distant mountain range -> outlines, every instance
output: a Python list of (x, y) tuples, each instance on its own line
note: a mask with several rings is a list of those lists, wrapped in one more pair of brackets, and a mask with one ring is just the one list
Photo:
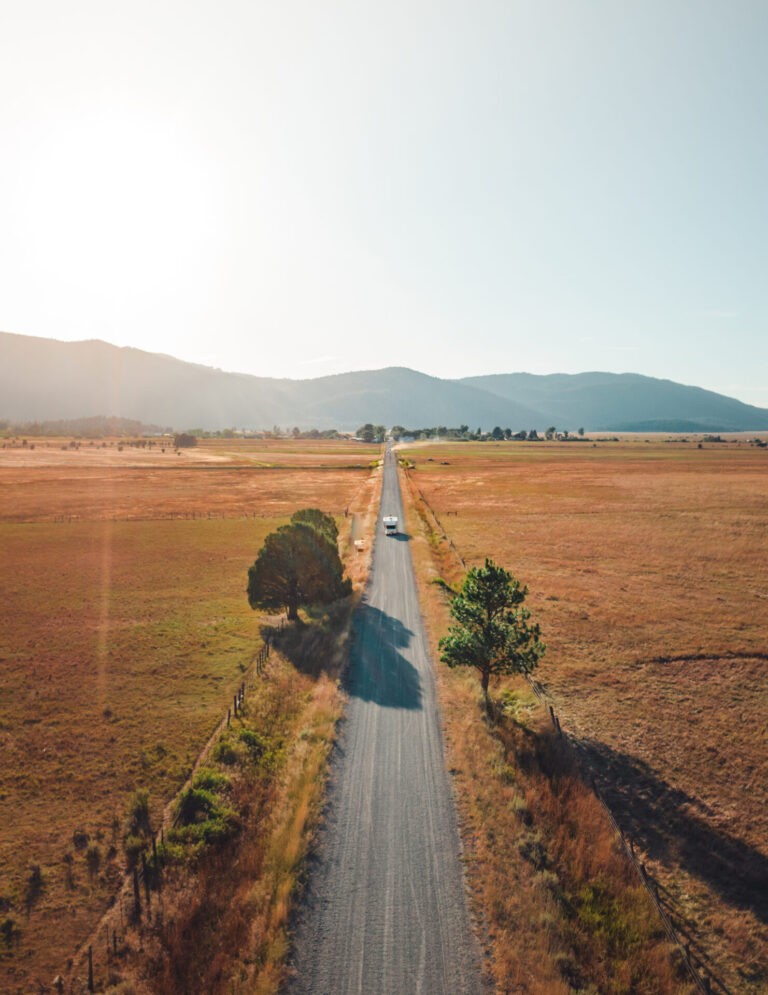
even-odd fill
[(21, 422), (101, 416), (130, 418), (184, 429), (263, 428), (280, 427), (355, 429), (365, 422), (414, 428), (439, 425), (479, 427), (542, 430), (551, 425), (567, 430), (703, 432), (768, 430), (768, 411), (711, 391), (635, 374), (594, 373), (538, 375), (515, 373), (444, 380), (401, 367), (347, 373), (308, 380), (278, 379), (231, 373), (132, 348), (120, 348), (98, 340), (67, 342), (0, 332), (0, 419)]

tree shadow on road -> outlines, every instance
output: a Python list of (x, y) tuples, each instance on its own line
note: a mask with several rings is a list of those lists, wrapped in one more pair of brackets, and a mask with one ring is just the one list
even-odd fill
[(370, 605), (362, 603), (355, 614), (355, 641), (345, 682), (345, 689), (350, 696), (373, 702), (384, 707), (400, 709), (422, 709), (421, 681), (417, 670), (399, 651), (409, 645), (414, 634), (397, 619)]

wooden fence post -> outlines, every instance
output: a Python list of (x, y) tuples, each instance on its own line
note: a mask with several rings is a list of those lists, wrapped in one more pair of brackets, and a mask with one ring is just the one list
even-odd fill
[(89, 946), (88, 951), (88, 960), (89, 964), (88, 973), (88, 988), (89, 992), (94, 993), (93, 963), (92, 952), (92, 948), (93, 947)]
[(141, 916), (141, 904), (138, 875), (138, 869), (134, 865), (133, 872), (134, 907), (135, 917), (140, 920)]
[(151, 901), (150, 885), (151, 885), (145, 853), (143, 850), (141, 855), (142, 865), (142, 871), (145, 888), (146, 902), (149, 915), (150, 911)]
[(156, 841), (156, 837), (153, 836), (152, 842), (153, 856), (153, 877), (155, 885), (159, 888), (161, 880), (160, 875), (160, 871)]

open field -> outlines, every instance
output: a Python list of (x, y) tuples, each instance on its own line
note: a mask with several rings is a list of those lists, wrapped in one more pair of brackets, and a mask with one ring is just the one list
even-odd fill
[[(766, 595), (768, 454), (746, 444), (696, 444), (639, 441), (614, 444), (469, 444), (408, 447), (400, 451), (416, 463), (409, 476), (469, 566), (492, 555), (530, 586), (529, 602), (549, 647), (540, 674), (569, 732), (578, 739), (619, 820), (662, 885), (664, 899), (717, 979), (733, 992), (768, 991), (768, 732), (768, 599)], [(443, 539), (442, 559), (459, 577), (462, 567)]]
[(359, 468), (378, 458), (381, 446), (350, 440), (216, 438), (199, 439), (196, 446), (176, 450), (172, 437), (91, 439), (65, 437), (52, 439), (31, 437), (8, 439), (0, 445), (0, 467), (27, 466), (127, 467), (132, 466), (173, 468), (206, 464), (229, 464), (270, 468), (314, 467)]
[(110, 520), (276, 516), (289, 516), (295, 508), (310, 505), (342, 516), (365, 477), (371, 454), (367, 454), (360, 467), (342, 467), (312, 463), (310, 453), (304, 466), (272, 468), (234, 462), (221, 455), (220, 462), (211, 462), (204, 452), (188, 459), (186, 450), (177, 462), (164, 463), (165, 456), (147, 455), (145, 463), (136, 463), (130, 453), (123, 462), (123, 453), (114, 453), (115, 460), (94, 455), (103, 462), (88, 462), (89, 453), (62, 451), (60, 463), (34, 463), (36, 450), (27, 457), (27, 453), (0, 453), (0, 522), (28, 522), (84, 520)]
[[(312, 504), (342, 514), (371, 477), (367, 470), (328, 470), (314, 466), (288, 471), (254, 471), (246, 477), (224, 467), (213, 470), (78, 467), (76, 453), (62, 467), (0, 466), (0, 542), (3, 554), (0, 660), (3, 693), (0, 702), (0, 797), (5, 815), (0, 830), (0, 920), (13, 922), (21, 933), (0, 938), (0, 990), (28, 991), (37, 977), (46, 984), (61, 970), (106, 907), (123, 875), (122, 835), (129, 795), (138, 788), (149, 788), (154, 825), (162, 807), (184, 781), (199, 750), (218, 721), (261, 646), (261, 618), (249, 609), (245, 595), (246, 573), (266, 535), (298, 507)], [(202, 512), (206, 507), (226, 516), (185, 520), (113, 521), (117, 518), (162, 518), (170, 511)], [(51, 520), (64, 514), (73, 521)]]

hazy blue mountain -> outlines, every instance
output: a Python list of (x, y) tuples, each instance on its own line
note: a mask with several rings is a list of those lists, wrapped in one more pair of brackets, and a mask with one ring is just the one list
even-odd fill
[(461, 382), (536, 409), (544, 415), (548, 424), (574, 431), (581, 426), (596, 431), (728, 431), (768, 429), (768, 411), (702, 388), (630, 373), (620, 374), (589, 372), (580, 374), (535, 375), (522, 373), (492, 375), (464, 378)]
[(355, 429), (363, 423), (421, 425), (472, 423), (472, 427), (514, 424), (533, 428), (540, 416), (518, 404), (458, 382), (442, 380), (404, 368), (354, 372), (308, 380), (273, 379), (226, 372), (131, 348), (121, 348), (99, 341), (65, 343), (55, 340), (0, 333), (0, 417), (16, 421), (47, 420), (94, 415), (127, 417), (182, 428), (220, 429), (230, 427), (269, 428), (276, 424), (282, 427)]
[(444, 380), (401, 367), (347, 373), (308, 380), (275, 379), (227, 372), (131, 348), (121, 348), (96, 340), (70, 343), (0, 332), (0, 418), (22, 422), (102, 416), (127, 418), (184, 429), (198, 427), (207, 429), (288, 427), (353, 430), (365, 422), (414, 428), (439, 425), (542, 430), (551, 425), (575, 431), (579, 427), (600, 431), (715, 431), (768, 429), (768, 411), (707, 390), (634, 374), (592, 373), (542, 376), (511, 374)]

